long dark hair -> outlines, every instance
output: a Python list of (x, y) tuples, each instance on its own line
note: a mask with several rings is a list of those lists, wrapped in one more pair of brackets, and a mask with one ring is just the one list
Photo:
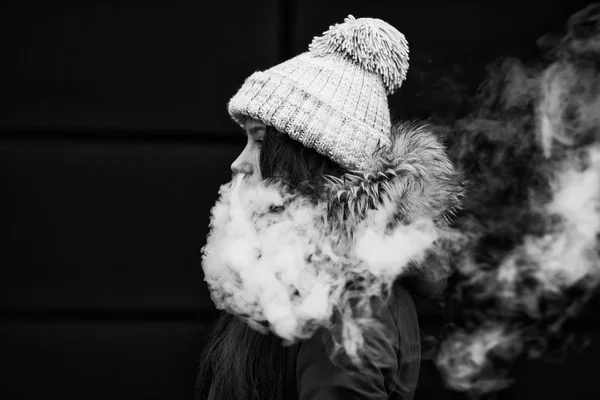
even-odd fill
[(299, 142), (280, 132), (269, 126), (263, 141), (259, 161), (261, 173), (263, 179), (279, 178), (284, 180), (289, 184), (293, 186), (302, 186), (302, 184), (313, 181), (318, 177), (325, 175), (341, 176), (345, 171), (342, 167), (327, 157), (322, 155), (315, 150), (306, 147)]
[[(203, 350), (195, 388), (195, 399), (203, 400), (281, 400), (283, 396), (285, 365), (285, 350), (280, 339), (272, 334), (264, 335), (253, 330), (237, 317), (223, 312), (217, 321), (210, 338)], [(345, 171), (342, 167), (316, 151), (305, 146), (271, 127), (267, 127), (260, 152), (259, 163), (263, 179), (283, 179), (287, 184), (299, 187), (323, 175), (341, 176)]]

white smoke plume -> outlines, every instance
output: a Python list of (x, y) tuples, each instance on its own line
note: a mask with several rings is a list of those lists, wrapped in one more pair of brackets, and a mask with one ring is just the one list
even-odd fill
[(543, 357), (546, 344), (561, 337), (564, 324), (578, 315), (591, 297), (598, 293), (600, 276), (600, 5), (594, 4), (575, 14), (568, 21), (566, 35), (556, 40), (545, 62), (528, 66), (516, 60), (506, 60), (493, 70), (480, 94), (476, 111), (457, 123), (458, 138), (451, 149), (452, 157), (471, 184), (466, 194), (465, 213), (457, 222), (456, 235), (459, 239), (450, 244), (459, 282), (451, 296), (461, 309), (454, 318), (452, 331), (439, 346), (436, 362), (448, 387), (478, 395), (502, 389), (510, 383), (510, 363), (520, 356)]
[[(419, 219), (408, 225), (401, 224), (390, 230), (388, 223), (396, 207), (389, 202), (368, 211), (351, 238), (341, 238), (342, 233), (333, 230), (327, 213), (327, 202), (313, 202), (308, 197), (295, 193), (282, 184), (262, 183), (257, 186), (246, 186), (242, 176), (237, 176), (233, 181), (221, 187), (219, 200), (212, 210), (211, 232), (203, 249), (203, 268), (213, 301), (217, 307), (242, 318), (253, 328), (263, 333), (270, 331), (282, 338), (288, 344), (310, 336), (320, 327), (330, 328), (334, 313), (342, 317), (342, 336), (339, 341), (351, 359), (360, 364), (364, 330), (374, 325), (368, 300), (373, 296), (383, 296), (398, 275), (403, 273), (411, 262), (421, 259), (443, 232), (428, 218)], [(358, 277), (366, 279), (367, 284), (355, 286)], [(361, 305), (358, 313), (350, 304)], [(399, 245), (387, 245), (391, 241)]]

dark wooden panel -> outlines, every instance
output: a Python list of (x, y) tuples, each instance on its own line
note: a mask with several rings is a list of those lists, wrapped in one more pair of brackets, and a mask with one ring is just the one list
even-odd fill
[[(200, 350), (213, 323), (152, 323), (140, 321), (122, 322), (48, 322), (0, 321), (0, 367), (4, 373), (0, 384), (0, 397), (4, 399), (31, 399), (53, 397), (64, 399), (166, 399), (171, 400), (190, 399)], [(515, 384), (498, 395), (498, 400), (539, 398), (550, 399), (596, 399), (600, 393), (595, 381), (595, 366), (599, 352), (600, 334), (592, 333), (592, 346), (580, 354), (572, 354), (560, 363), (532, 361), (522, 362), (514, 371)], [(468, 400), (468, 395), (445, 388), (434, 365), (429, 361), (424, 361), (415, 398), (421, 400), (447, 399)]]
[(2, 247), (0, 254), (0, 308), (157, 310), (213, 310), (203, 277), (200, 262), (200, 250), (208, 233), (209, 212), (216, 199), (219, 185), (231, 178), (230, 164), (243, 147), (242, 143), (204, 144), (192, 141), (172, 142), (157, 140), (97, 140), (0, 140), (0, 181), (3, 185), (0, 200), (0, 227)]
[(187, 129), (228, 132), (232, 127), (226, 109), (227, 102), (246, 76), (258, 68), (273, 64), (278, 60), (279, 44), (278, 0), (255, 2), (240, 0), (207, 2), (179, 0), (168, 2), (138, 1), (129, 0), (110, 5), (99, 2), (81, 2), (69, 0), (59, 0), (45, 3), (26, 1), (4, 6), (0, 11), (0, 29), (3, 39), (3, 61), (0, 65), (0, 81), (2, 105), (0, 109), (0, 126), (127, 128), (142, 129)]
[(14, 400), (20, 399), (27, 400), (46, 398), (69, 399), (135, 399), (188, 400), (192, 399), (199, 347), (203, 344), (211, 325), (210, 323), (163, 323), (128, 322), (116, 323), (26, 322), (0, 322), (0, 367), (3, 375), (0, 381), (0, 398)]

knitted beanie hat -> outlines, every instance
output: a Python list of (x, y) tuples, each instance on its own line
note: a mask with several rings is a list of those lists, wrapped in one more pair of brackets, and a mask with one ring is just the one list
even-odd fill
[(250, 117), (271, 126), (350, 170), (369, 170), (373, 152), (378, 148), (389, 146), (391, 124), (387, 96), (401, 86), (408, 69), (408, 45), (404, 35), (387, 23), (379, 19), (365, 18), (356, 19), (351, 14), (341, 23), (330, 27), (322, 36), (314, 38), (307, 51), (265, 71), (258, 71), (249, 76), (228, 104), (228, 110), (232, 118), (243, 127), (245, 118)]

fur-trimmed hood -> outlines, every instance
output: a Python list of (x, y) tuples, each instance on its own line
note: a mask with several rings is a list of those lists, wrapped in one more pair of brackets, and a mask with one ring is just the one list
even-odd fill
[(446, 225), (450, 220), (459, 206), (462, 193), (462, 186), (454, 166), (446, 154), (444, 147), (428, 125), (415, 122), (402, 122), (393, 126), (391, 134), (391, 146), (375, 153), (370, 161), (370, 171), (352, 171), (345, 174), (342, 178), (326, 177), (328, 183), (325, 187), (329, 206), (340, 223), (348, 229), (350, 225), (358, 225), (370, 209), (380, 207), (387, 202), (391, 202), (395, 205), (394, 220), (390, 220), (390, 224), (397, 222), (408, 224), (420, 218), (430, 218), (440, 227)]
[(369, 325), (372, 312), (369, 300), (372, 296), (386, 296), (395, 278), (418, 265), (435, 249), (437, 241), (445, 235), (448, 222), (459, 205), (461, 185), (454, 167), (446, 155), (444, 147), (427, 126), (415, 123), (401, 123), (394, 126), (391, 133), (392, 145), (373, 154), (369, 171), (349, 171), (341, 177), (326, 176), (312, 193), (293, 189), (280, 182), (272, 182), (256, 187), (247, 187), (240, 178), (220, 187), (220, 198), (212, 211), (211, 232), (203, 249), (203, 267), (213, 300), (217, 307), (244, 318), (249, 325), (260, 331), (270, 330), (289, 342), (308, 337), (320, 326), (329, 327), (335, 315), (343, 327), (340, 341), (350, 356), (356, 356), (362, 342), (362, 330)]

